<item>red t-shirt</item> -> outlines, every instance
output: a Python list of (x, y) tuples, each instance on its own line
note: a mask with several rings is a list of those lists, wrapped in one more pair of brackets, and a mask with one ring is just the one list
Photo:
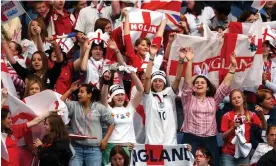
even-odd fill
[[(127, 64), (132, 66), (138, 69), (136, 70), (138, 71), (143, 71), (143, 69), (141, 67), (144, 62), (144, 59), (142, 59), (136, 55), (133, 47), (130, 35), (128, 34), (129, 35), (124, 35), (124, 39), (126, 48), (126, 62)], [(155, 36), (152, 42), (153, 43), (157, 45), (159, 51), (162, 40), (162, 37), (158, 36), (156, 38)]]
[(24, 124), (12, 125), (11, 128), (13, 132), (13, 134), (12, 135), (8, 135), (6, 139), (6, 146), (8, 151), (9, 157), (9, 162), (1, 158), (1, 165), (4, 166), (19, 166), (19, 161), (18, 144), (18, 139), (22, 138), (28, 130), (26, 123), (22, 123)]
[(63, 16), (57, 12), (55, 11), (57, 10), (53, 10), (52, 14), (51, 15), (52, 18), (54, 23), (55, 29), (56, 34), (54, 35), (63, 35), (63, 33), (66, 34), (71, 33), (74, 29), (74, 23), (75, 23), (72, 19), (71, 21), (71, 17), (75, 17), (69, 12), (64, 10), (64, 14)]
[[(248, 111), (250, 118), (250, 123), (248, 123), (246, 118), (245, 114), (239, 116), (240, 117), (245, 120), (243, 120), (243, 122), (245, 125), (245, 135), (244, 133), (245, 138), (248, 143), (250, 142), (250, 135), (251, 125), (254, 124), (260, 126), (261, 122), (261, 121), (257, 115), (253, 112)], [(229, 111), (222, 117), (221, 126), (221, 131), (224, 132), (228, 131), (233, 125), (234, 127), (235, 120), (238, 116), (234, 111)], [(227, 140), (224, 144), (222, 148), (222, 152), (225, 154), (228, 154), (234, 156), (235, 152), (235, 145), (231, 143), (231, 142), (235, 135), (235, 132), (233, 131)]]
[(67, 65), (62, 67), (61, 70), (60, 76), (58, 78), (56, 82), (55, 89), (55, 91), (63, 95), (68, 89), (69, 91), (72, 81), (73, 66), (73, 62), (68, 62)]
[[(121, 27), (117, 27), (119, 28), (114, 29), (111, 34), (111, 38), (116, 42), (118, 48), (122, 54), (123, 56), (125, 53), (125, 48), (122, 35), (122, 31)], [(111, 49), (108, 47), (107, 46), (107, 50), (106, 54), (105, 59), (108, 59), (112, 61), (117, 62), (117, 58), (115, 52)]]

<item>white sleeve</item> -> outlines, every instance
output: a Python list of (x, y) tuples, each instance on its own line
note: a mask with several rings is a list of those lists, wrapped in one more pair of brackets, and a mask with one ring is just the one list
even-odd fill
[(275, 93), (276, 91), (276, 84), (273, 83), (267, 80), (266, 79), (265, 86), (270, 89)]
[(144, 111), (146, 112), (150, 110), (151, 110), (153, 98), (153, 96), (150, 90), (149, 94), (145, 94), (145, 92), (143, 96), (143, 101)]
[(135, 95), (137, 91), (137, 90), (136, 86), (133, 86), (131, 90), (131, 95), (130, 99), (132, 100)]
[[(84, 10), (80, 10), (78, 18), (76, 22), (75, 30), (85, 33), (84, 30), (85, 32), (85, 15)], [(91, 17), (93, 17), (92, 15)]]

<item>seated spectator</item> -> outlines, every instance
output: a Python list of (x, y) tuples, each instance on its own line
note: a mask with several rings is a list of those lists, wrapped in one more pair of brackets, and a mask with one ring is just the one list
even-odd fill
[(207, 148), (201, 147), (197, 149), (195, 155), (195, 163), (196, 165), (194, 166), (212, 166), (212, 158), (211, 153)]
[(248, 10), (247, 10), (243, 12), (240, 16), (238, 20), (238, 22), (252, 23), (256, 21), (258, 18), (252, 11)]
[(221, 26), (226, 29), (231, 21), (234, 22), (238, 21), (237, 20), (237, 18), (233, 16), (230, 12), (231, 12), (231, 5), (228, 4), (224, 2), (225, 3), (220, 2), (222, 3), (216, 3), (213, 7), (215, 15), (211, 20), (211, 29), (213, 29), (219, 26)]
[(106, 166), (129, 166), (130, 162), (130, 158), (122, 147), (118, 145), (115, 145), (111, 150), (109, 160), (110, 162), (111, 163)]
[(192, 80), (192, 69), (194, 54), (190, 47), (186, 55), (187, 63), (181, 97), (182, 101), (184, 118), (183, 124), (181, 130), (184, 133), (182, 143), (186, 143), (191, 144), (193, 155), (198, 146), (203, 146), (209, 149), (214, 160), (214, 165), (217, 166), (219, 165), (219, 151), (216, 137), (217, 131), (217, 127), (216, 116), (217, 106), (224, 98), (230, 91), (230, 85), (233, 79), (237, 65), (235, 57), (235, 53), (232, 53), (230, 59), (231, 65), (227, 74), (217, 90), (207, 77), (207, 73), (205, 72), (200, 73)]
[[(268, 127), (269, 126), (272, 125), (276, 125), (276, 110), (274, 110), (274, 102), (275, 100), (271, 90), (267, 89), (261, 89), (257, 91), (256, 102), (256, 104), (260, 106), (263, 110), (264, 116), (267, 122)], [(266, 135), (266, 130), (263, 130), (262, 133), (262, 137), (263, 141), (267, 143)]]
[(255, 110), (260, 113), (260, 118), (254, 113), (248, 110), (246, 105), (246, 101), (244, 95), (241, 90), (236, 89), (230, 92), (230, 102), (232, 105), (234, 110), (227, 113), (223, 115), (221, 125), (221, 130), (223, 133), (222, 137), (224, 141), (224, 144), (222, 148), (222, 153), (220, 161), (222, 166), (235, 166), (241, 164), (249, 164), (249, 154), (251, 149), (250, 136), (251, 126), (256, 125), (262, 129), (266, 129), (267, 125), (263, 112), (262, 108), (258, 106), (255, 107)]
[(61, 166), (59, 165), (67, 166), (72, 156), (72, 153), (70, 147), (70, 143), (69, 136), (64, 123), (61, 118), (57, 115), (50, 115), (50, 116), (46, 118), (44, 122), (45, 134), (42, 139), (42, 141), (38, 138), (39, 139), (35, 140), (34, 145), (37, 149), (38, 150), (39, 164), (41, 166)]
[(274, 125), (267, 127), (266, 133), (267, 143), (259, 143), (259, 144), (254, 153), (251, 159), (250, 164), (252, 165), (256, 165), (256, 164), (261, 157), (269, 151), (273, 149), (273, 146), (276, 140), (276, 126)]
[(187, 8), (185, 14), (185, 16), (187, 19), (188, 26), (190, 30), (190, 33), (188, 34), (195, 36), (202, 36), (203, 34), (203, 28), (202, 24), (206, 24), (209, 26), (211, 26), (211, 20), (215, 15), (213, 9), (210, 7), (204, 7), (204, 6), (203, 2), (197, 1), (190, 1), (190, 0), (186, 2), (187, 4)]

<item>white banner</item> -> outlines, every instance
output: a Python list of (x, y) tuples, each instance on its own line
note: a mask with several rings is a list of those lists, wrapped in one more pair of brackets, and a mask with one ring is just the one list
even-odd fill
[(19, 16), (25, 13), (25, 10), (24, 9), (19, 2), (15, 1), (1, 1), (1, 22), (3, 23), (7, 22), (7, 21)]
[(186, 147), (187, 146), (186, 144), (178, 145), (156, 145), (140, 144), (136, 144), (132, 152), (131, 161), (130, 165), (133, 166), (141, 166), (154, 165), (163, 166), (161, 165), (168, 166), (192, 166), (194, 163), (194, 158), (191, 152), (188, 151)]

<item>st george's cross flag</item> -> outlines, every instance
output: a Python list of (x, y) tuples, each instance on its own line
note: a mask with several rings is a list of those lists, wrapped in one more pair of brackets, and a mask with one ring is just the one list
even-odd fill
[(155, 11), (165, 13), (168, 20), (166, 28), (166, 30), (176, 30), (178, 27), (180, 19), (181, 5), (181, 0), (144, 0), (141, 5), (141, 9), (145, 9)]
[(159, 27), (162, 20), (165, 19), (165, 15), (164, 14), (159, 12), (146, 10), (135, 8), (127, 8), (129, 16), (130, 35), (131, 37), (132, 43), (134, 44), (137, 39), (146, 37), (147, 38), (151, 39), (155, 36), (157, 32)]
[(6, 65), (2, 56), (1, 57), (1, 87), (3, 88), (7, 88), (7, 89), (11, 94), (15, 96), (17, 95), (15, 87), (11, 78), (11, 76), (8, 71), (8, 69)]
[[(69, 123), (68, 115), (68, 111), (67, 107), (64, 102), (60, 99), (61, 95), (53, 91), (49, 90), (45, 90), (40, 93), (27, 97), (22, 101), (20, 100), (9, 92), (8, 97), (7, 104), (11, 113), (12, 119), (13, 124), (20, 124), (28, 122), (32, 120), (36, 117), (41, 115), (49, 111), (50, 110), (58, 109), (58, 115), (60, 115), (64, 123), (67, 124)], [(32, 127), (30, 132), (26, 134), (25, 138), (20, 139), (18, 143), (19, 146), (22, 146), (26, 144), (32, 144), (37, 138), (41, 139), (44, 133), (44, 128), (43, 124), (39, 124), (39, 125)], [(5, 139), (1, 143), (5, 143)], [(5, 147), (5, 144), (0, 146)]]
[(170, 145), (157, 145), (139, 144), (135, 144), (133, 150), (132, 149), (131, 160), (130, 165), (133, 166), (151, 166), (149, 165), (156, 166), (193, 166), (194, 162), (194, 158), (191, 152), (187, 150), (187, 146), (186, 144)]
[(259, 10), (263, 8), (266, 3), (266, 0), (253, 0), (252, 4), (251, 5), (252, 8)]
[[(237, 34), (229, 33), (224, 34), (223, 38), (218, 38), (211, 33), (207, 34), (208, 30), (208, 26), (204, 25), (204, 37), (191, 36), (187, 35), (182, 35), (178, 34), (175, 40), (172, 45), (169, 61), (168, 67), (167, 69), (170, 81), (173, 81), (175, 76), (178, 62), (178, 52), (181, 47), (192, 47), (194, 51), (195, 56), (193, 62), (193, 66), (198, 65), (202, 70), (206, 65), (209, 71), (208, 75), (208, 79), (217, 87), (221, 83), (228, 72), (230, 65), (230, 55), (232, 52), (236, 52), (237, 67), (235, 76), (231, 86), (235, 88), (240, 88), (255, 87), (261, 84), (263, 58), (262, 57), (262, 48), (261, 50), (262, 42), (261, 31), (258, 23), (256, 22), (251, 28), (248, 35)], [(184, 69), (183, 74), (185, 73), (186, 63), (184, 63)]]

